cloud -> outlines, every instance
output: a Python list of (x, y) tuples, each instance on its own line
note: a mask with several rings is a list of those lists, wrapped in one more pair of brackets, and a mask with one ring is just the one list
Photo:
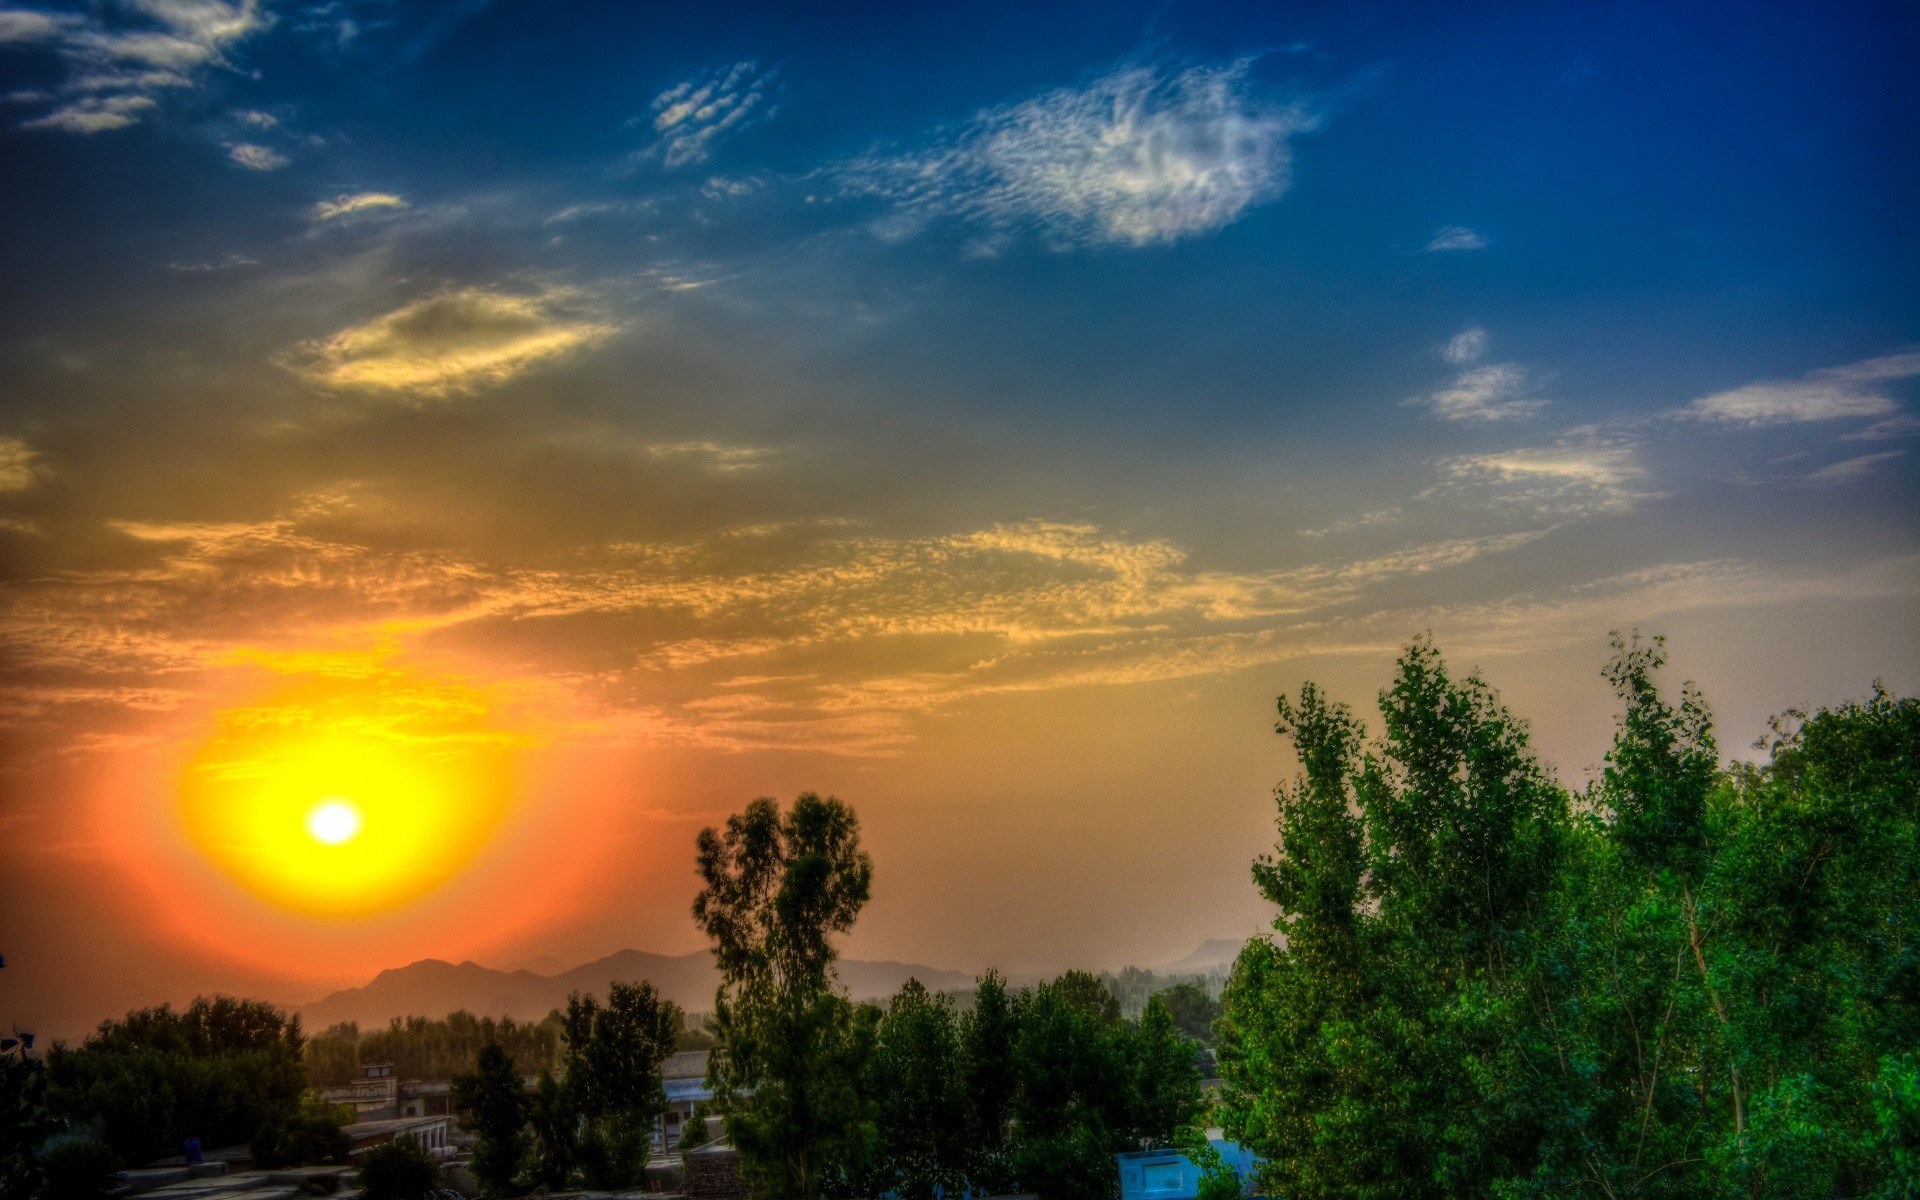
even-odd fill
[[(1533, 395), (1528, 371), (1517, 362), (1471, 366), (1461, 371), (1443, 387), (1408, 402), (1426, 406), (1439, 418), (1452, 421), (1499, 421), (1526, 417), (1540, 410), (1548, 401)], [(1475, 356), (1485, 351), (1484, 339), (1469, 342), (1465, 347), (1456, 347), (1461, 339), (1457, 338), (1441, 352), (1452, 362), (1455, 352), (1476, 351)]]
[(1806, 478), (1805, 482), (1810, 485), (1821, 486), (1842, 484), (1861, 478), (1870, 472), (1878, 464), (1906, 455), (1905, 449), (1895, 449), (1856, 457), (1841, 461), (1815, 471)]
[(273, 171), (289, 165), (289, 159), (273, 149), (255, 144), (241, 143), (228, 146), (228, 158), (238, 166), (255, 171)]
[(383, 209), (404, 209), (409, 206), (401, 196), (380, 192), (364, 192), (355, 194), (343, 194), (330, 201), (320, 201), (313, 207), (313, 220), (324, 222), (364, 211)]
[(154, 99), (139, 95), (116, 95), (103, 97), (86, 97), (72, 102), (53, 112), (23, 123), (22, 129), (50, 129), (63, 132), (91, 134), (130, 126), (138, 122), (138, 114), (155, 106)]
[(645, 119), (658, 137), (645, 153), (659, 155), (668, 169), (707, 160), (717, 139), (773, 117), (777, 110), (769, 99), (778, 80), (777, 70), (760, 71), (755, 61), (742, 61), (704, 78), (683, 82), (659, 94), (650, 105), (651, 117), (635, 119), (634, 124)]
[(1633, 486), (1646, 475), (1631, 444), (1577, 435), (1552, 444), (1446, 459), (1440, 466), (1447, 490), (1477, 492), (1498, 506), (1517, 507), (1534, 517), (1567, 518), (1624, 512), (1646, 497)]
[(24, 490), (32, 485), (38, 478), (38, 470), (35, 465), (38, 456), (22, 439), (11, 437), (0, 437), (0, 492), (12, 492)]
[(708, 441), (682, 442), (650, 445), (645, 448), (651, 457), (661, 460), (681, 460), (697, 462), (716, 473), (731, 473), (755, 469), (764, 465), (774, 452), (768, 448), (748, 446), (730, 446)]
[(1442, 356), (1449, 364), (1462, 365), (1477, 361), (1484, 356), (1489, 344), (1489, 336), (1484, 328), (1474, 327), (1466, 330), (1452, 338), (1441, 351)]
[(1887, 416), (1898, 411), (1898, 403), (1879, 385), (1887, 381), (1920, 375), (1920, 353), (1904, 353), (1868, 359), (1850, 365), (1814, 371), (1794, 381), (1763, 381), (1696, 399), (1683, 408), (1672, 410), (1669, 415), (1680, 418), (1750, 427), (1851, 418)]
[(1222, 66), (1195, 66), (1176, 71), (1161, 65), (1124, 66), (1080, 88), (1062, 89), (979, 113), (959, 131), (915, 152), (861, 158), (842, 167), (845, 192), (880, 197), (898, 205), (908, 224), (892, 223), (898, 232), (935, 217), (950, 216), (987, 226), (1004, 235), (1031, 230), (1060, 247), (1112, 244), (1130, 246), (1168, 243), (1218, 230), (1240, 219), (1250, 208), (1283, 195), (1290, 181), (1292, 136), (1318, 126), (1318, 118), (1299, 105), (1277, 105), (1255, 97), (1248, 78), (1251, 59)]
[(40, 43), (53, 40), (82, 22), (83, 18), (75, 14), (45, 12), (34, 10), (0, 9), (0, 45), (16, 45)]
[(130, 0), (119, 6), (97, 6), (89, 14), (48, 13), (23, 9), (0, 9), (0, 44), (47, 47), (66, 61), (67, 73), (51, 98), (58, 107), (23, 123), (22, 127), (91, 135), (135, 124), (165, 90), (195, 87), (204, 68), (225, 64), (225, 51), (271, 24), (257, 0)]
[(1920, 435), (1920, 418), (1901, 411), (1854, 433), (1843, 435), (1841, 440), (1858, 441), (1881, 441)]
[(438, 294), (327, 338), (309, 342), (288, 358), (287, 365), (315, 382), (334, 387), (385, 393), (440, 397), (496, 386), (611, 335), (614, 327), (567, 313), (569, 294), (558, 292), (529, 296), (472, 288)]
[(1470, 228), (1462, 226), (1449, 226), (1440, 229), (1423, 248), (1425, 252), (1471, 251), (1485, 249), (1489, 243), (1485, 236)]

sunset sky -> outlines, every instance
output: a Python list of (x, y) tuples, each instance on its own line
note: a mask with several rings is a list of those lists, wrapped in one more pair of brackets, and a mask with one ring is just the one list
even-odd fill
[(1270, 787), (1294, 769), (1272, 699), (1312, 678), (1367, 713), (1406, 640), (1428, 629), (1457, 669), (1479, 668), (1522, 716), (1563, 783), (1582, 787), (1606, 749), (1613, 705), (1599, 672), (1613, 628), (1667, 634), (1678, 680), (1699, 680), (1735, 756), (1783, 709), (1920, 686), (1920, 85), (1912, 4), (1024, 4), (811, 6), (106, 0), (0, 10), (0, 714), (6, 741), (0, 800), (0, 1021), (68, 1033), (131, 1007), (218, 989), (296, 1003), (421, 957), (574, 964), (623, 948), (692, 951), (693, 836), (755, 796), (832, 791), (856, 807), (877, 866), (874, 895), (845, 952), (971, 970), (1163, 963), (1270, 921), (1247, 867), (1272, 841)]

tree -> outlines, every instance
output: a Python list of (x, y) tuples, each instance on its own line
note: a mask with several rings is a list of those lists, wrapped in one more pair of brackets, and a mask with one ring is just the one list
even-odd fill
[(1166, 1006), (1175, 1026), (1182, 1035), (1204, 1046), (1211, 1045), (1213, 1023), (1221, 1013), (1221, 1003), (1210, 994), (1206, 985), (1198, 980), (1182, 980), (1159, 994), (1157, 998)]
[(1181, 1129), (1191, 1124), (1200, 1108), (1200, 1076), (1193, 1042), (1176, 1029), (1171, 1012), (1158, 996), (1150, 997), (1138, 1025), (1130, 1030), (1128, 1052), (1133, 1110), (1128, 1132), (1144, 1149), (1172, 1145)]
[(479, 1051), (474, 1072), (453, 1079), (453, 1098), (455, 1106), (469, 1115), (465, 1126), (477, 1135), (470, 1169), (490, 1196), (512, 1195), (528, 1154), (527, 1124), (531, 1113), (522, 1078), (513, 1058), (498, 1044), (488, 1044)]
[(870, 1106), (859, 1085), (874, 1032), (835, 985), (831, 936), (849, 929), (871, 893), (872, 861), (859, 847), (858, 823), (852, 809), (837, 800), (806, 793), (783, 815), (774, 799), (760, 798), (728, 820), (724, 832), (709, 827), (698, 836), (698, 869), (705, 886), (694, 902), (694, 918), (713, 941), (721, 978), (713, 1022), (718, 1042), (709, 1059), (709, 1081), (729, 1115), (729, 1131), (746, 1173), (769, 1200), (816, 1200), (825, 1184), (854, 1170), (871, 1150), (874, 1134)]
[(1019, 1033), (1018, 1012), (1002, 978), (991, 970), (978, 980), (973, 1007), (963, 1020), (960, 1033), (960, 1068), (965, 1111), (968, 1180), (989, 1195), (1010, 1191), (1014, 1178), (1010, 1157), (1009, 1136), (1019, 1080), (1016, 1050)]
[(933, 1196), (964, 1191), (967, 1177), (967, 1119), (957, 1022), (951, 997), (930, 994), (917, 979), (909, 979), (891, 1002), (880, 1025), (870, 1075), (875, 1085), (880, 1166), (875, 1191), (890, 1192), (901, 1200), (932, 1200)]
[(650, 983), (629, 984), (612, 982), (605, 1008), (591, 995), (571, 994), (564, 1020), (566, 1043), (564, 1088), (569, 1095), (561, 1105), (584, 1121), (575, 1155), (587, 1185), (611, 1190), (636, 1186), (644, 1176), (654, 1122), (667, 1106), (662, 1077), (663, 1062), (672, 1053), (684, 1020), (678, 1006), (661, 998)]
[(186, 1138), (197, 1137), (209, 1147), (251, 1142), (267, 1125), (296, 1120), (305, 1086), (300, 1021), (263, 1002), (216, 997), (199, 999), (180, 1013), (165, 1005), (129, 1013), (123, 1021), (106, 1021), (76, 1049), (56, 1045), (48, 1056), (50, 1108), (73, 1124), (97, 1123), (105, 1140), (123, 1161), (136, 1163), (179, 1152)]

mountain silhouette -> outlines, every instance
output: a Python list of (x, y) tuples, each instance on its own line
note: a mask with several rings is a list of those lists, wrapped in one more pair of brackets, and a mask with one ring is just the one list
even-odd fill
[[(431, 958), (381, 972), (367, 984), (333, 993), (297, 1009), (307, 1031), (318, 1032), (340, 1022), (357, 1022), (363, 1030), (384, 1026), (391, 1018), (413, 1016), (441, 1017), (459, 1009), (486, 1016), (538, 1021), (556, 1008), (564, 1008), (570, 992), (581, 991), (605, 998), (610, 982), (646, 982), (688, 1012), (711, 1012), (719, 977), (708, 950), (673, 957), (635, 950), (623, 950), (598, 960), (548, 976), (527, 970), (496, 970), (470, 961), (454, 964)], [(910, 976), (935, 991), (971, 988), (976, 983), (972, 975), (922, 965), (887, 961), (843, 960), (836, 965), (839, 977), (855, 999), (880, 999), (893, 995)]]

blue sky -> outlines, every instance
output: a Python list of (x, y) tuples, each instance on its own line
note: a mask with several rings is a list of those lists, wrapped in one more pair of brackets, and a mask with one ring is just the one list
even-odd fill
[[(483, 936), (396, 914), (379, 952), (512, 955), (527, 946), (680, 948), (690, 831), (756, 793), (840, 789), (902, 870), (857, 936), (869, 952), (961, 965), (1149, 962), (1262, 920), (1240, 867), (1267, 835), (1266, 788), (1290, 762), (1267, 730), (1272, 694), (1317, 677), (1362, 709), (1406, 639), (1426, 630), (1534, 715), (1540, 748), (1574, 786), (1605, 750), (1610, 702), (1597, 674), (1610, 628), (1667, 632), (1740, 751), (1771, 711), (1920, 683), (1920, 534), (1913, 453), (1920, 382), (1917, 18), (1911, 5), (890, 5), (711, 10), (650, 5), (124, 2), (0, 8), (0, 518), (15, 796), (0, 822), (49, 833), (40, 895), (75, 896), (119, 850), (102, 827), (167, 810), (167, 774), (210, 727), (333, 655), (508, 688), (529, 737), (602, 791), (639, 788), (622, 830), (663, 830), (620, 921), (576, 896), (543, 925)], [(328, 948), (330, 979), (382, 965), (265, 912), (174, 959), (290, 976), (262, 939)], [(932, 919), (952, 859), (984, 871), (991, 899), (965, 920)], [(1106, 882), (1035, 905), (1031, 846)], [(101, 925), (148, 938), (133, 884), (96, 904)], [(1171, 852), (1157, 830), (1189, 818), (1210, 832)], [(154, 996), (197, 978), (153, 967)], [(142, 768), (109, 786), (99, 756)]]

